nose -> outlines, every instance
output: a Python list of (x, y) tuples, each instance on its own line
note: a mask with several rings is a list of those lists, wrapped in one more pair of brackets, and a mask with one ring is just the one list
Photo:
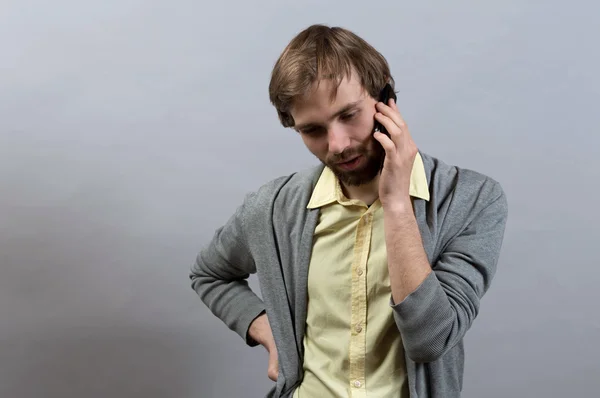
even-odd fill
[(330, 153), (337, 154), (341, 153), (345, 149), (350, 146), (350, 137), (342, 126), (337, 125), (333, 125), (328, 131), (328, 149)]

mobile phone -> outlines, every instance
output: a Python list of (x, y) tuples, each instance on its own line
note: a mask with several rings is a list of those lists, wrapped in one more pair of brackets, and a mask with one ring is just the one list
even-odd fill
[[(383, 104), (389, 105), (388, 102), (391, 97), (396, 101), (397, 97), (391, 85), (389, 83), (380, 91), (379, 101), (385, 103)], [(381, 132), (389, 137), (389, 134), (385, 127), (379, 122), (375, 119), (374, 132)]]

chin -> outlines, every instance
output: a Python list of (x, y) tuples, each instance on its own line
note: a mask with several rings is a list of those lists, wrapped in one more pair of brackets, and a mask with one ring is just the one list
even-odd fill
[(378, 162), (371, 161), (359, 170), (355, 170), (350, 172), (348, 171), (341, 170), (334, 165), (328, 165), (328, 166), (342, 183), (349, 186), (358, 186), (365, 185), (370, 183), (376, 178), (379, 172)]

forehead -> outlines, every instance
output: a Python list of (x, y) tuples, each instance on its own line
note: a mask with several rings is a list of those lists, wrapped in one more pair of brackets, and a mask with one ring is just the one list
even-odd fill
[[(365, 95), (365, 91), (359, 81), (353, 77), (345, 77), (335, 91), (336, 80), (326, 79), (314, 83), (310, 91), (303, 97), (296, 100), (291, 110), (296, 126), (309, 123), (318, 123), (323, 122), (333, 116), (338, 112), (351, 104), (356, 104), (363, 100)], [(332, 93), (336, 94), (332, 98)]]

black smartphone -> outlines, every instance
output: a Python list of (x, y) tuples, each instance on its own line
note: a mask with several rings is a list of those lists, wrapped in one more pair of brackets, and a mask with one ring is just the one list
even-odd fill
[[(389, 105), (388, 102), (391, 97), (396, 101), (397, 97), (391, 85), (389, 83), (380, 91), (379, 101), (385, 103), (383, 104)], [(381, 132), (389, 137), (389, 134), (385, 127), (379, 122), (376, 119), (374, 127), (374, 132), (380, 131)]]

